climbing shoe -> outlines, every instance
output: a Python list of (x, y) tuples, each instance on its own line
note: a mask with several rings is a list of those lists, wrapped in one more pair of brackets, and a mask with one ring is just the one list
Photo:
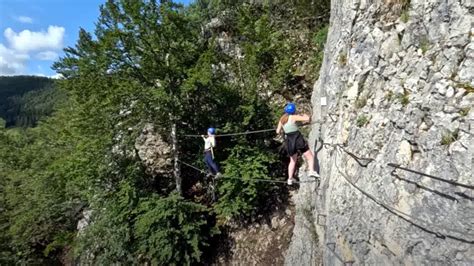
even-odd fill
[(219, 171), (215, 176), (215, 179), (220, 179), (218, 178), (222, 177), (222, 175)]
[(292, 185), (294, 181), (295, 182), (297, 181), (293, 178), (291, 178), (287, 180), (287, 184), (290, 185)]
[(315, 171), (308, 171), (308, 176), (311, 177), (315, 178), (319, 178), (321, 176)]
[(274, 136), (273, 140), (279, 143), (283, 143), (284, 141), (284, 137), (280, 135), (279, 135), (275, 137)]

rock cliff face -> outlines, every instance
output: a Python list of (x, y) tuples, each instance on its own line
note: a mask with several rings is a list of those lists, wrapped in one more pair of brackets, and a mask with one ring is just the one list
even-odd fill
[(165, 142), (159, 134), (155, 130), (152, 124), (146, 124), (138, 138), (136, 139), (135, 146), (136, 151), (138, 156), (146, 168), (147, 173), (153, 176), (164, 174), (168, 174), (172, 171), (170, 171), (172, 163), (172, 150), (169, 144)]
[[(313, 119), (325, 119), (325, 123), (313, 127), (310, 139), (312, 145), (318, 139), (317, 146), (322, 182), (319, 188), (310, 184), (302, 185), (294, 199), (296, 203), (296, 222), (291, 244), (286, 253), (286, 265), (337, 265), (348, 262), (371, 265), (407, 264), (470, 265), (474, 264), (474, 179), (474, 2), (467, 0), (415, 0), (407, 1), (332, 0), (330, 29), (319, 81), (315, 85), (313, 95)], [(430, 175), (425, 175), (395, 168), (387, 163), (392, 163)], [(321, 145), (320, 138), (326, 143), (342, 145)]]

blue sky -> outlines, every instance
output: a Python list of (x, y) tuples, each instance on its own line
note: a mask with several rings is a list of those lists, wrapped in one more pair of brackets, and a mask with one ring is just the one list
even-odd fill
[[(50, 68), (54, 61), (63, 54), (62, 49), (68, 46), (73, 46), (77, 40), (80, 26), (90, 32), (94, 31), (94, 25), (99, 15), (99, 7), (106, 0), (0, 0), (0, 75), (18, 75), (22, 74), (52, 76), (57, 74)], [(176, 2), (187, 4), (193, 0), (180, 0)]]

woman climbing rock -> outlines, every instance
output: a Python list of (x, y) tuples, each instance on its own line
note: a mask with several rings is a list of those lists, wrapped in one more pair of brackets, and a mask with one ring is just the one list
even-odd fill
[(217, 165), (214, 160), (213, 148), (214, 148), (216, 144), (215, 139), (215, 128), (210, 127), (212, 128), (208, 128), (207, 132), (207, 136), (203, 135), (201, 136), (204, 140), (204, 161), (206, 164), (210, 174), (216, 176), (216, 178), (220, 177), (221, 174)]
[(280, 118), (276, 132), (279, 135), (283, 129), (285, 136), (285, 143), (290, 160), (288, 168), (288, 185), (292, 185), (296, 180), (293, 178), (298, 157), (298, 154), (303, 154), (306, 159), (308, 166), (308, 175), (315, 178), (319, 177), (318, 173), (314, 171), (314, 156), (302, 134), (300, 133), (297, 122), (310, 122), (310, 118), (307, 114), (297, 115), (296, 112), (296, 105), (293, 103), (289, 103), (284, 107), (285, 114)]

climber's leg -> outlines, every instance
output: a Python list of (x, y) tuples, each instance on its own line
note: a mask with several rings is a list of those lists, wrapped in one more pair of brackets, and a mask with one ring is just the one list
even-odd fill
[(212, 157), (212, 153), (209, 151), (210, 152), (205, 152), (205, 161), (208, 168), (210, 172), (214, 175), (216, 175), (220, 174), (218, 165), (215, 162)]
[(314, 177), (319, 177), (319, 174), (315, 171), (314, 170), (314, 156), (311, 150), (309, 148), (307, 151), (303, 153), (303, 154), (306, 159), (308, 166), (308, 175)]
[(212, 156), (212, 155), (210, 151), (206, 151), (204, 154), (204, 162), (205, 162), (209, 172), (213, 175), (217, 174), (216, 173), (213, 168), (212, 161), (213, 163)]
[(297, 161), (297, 154), (293, 154), (295, 155), (290, 156), (290, 160), (288, 168), (288, 179), (292, 179), (294, 175), (295, 170)]
[(214, 173), (217, 174), (219, 173), (219, 168), (215, 161), (212, 158), (212, 154), (209, 161), (210, 166), (213, 170)]

